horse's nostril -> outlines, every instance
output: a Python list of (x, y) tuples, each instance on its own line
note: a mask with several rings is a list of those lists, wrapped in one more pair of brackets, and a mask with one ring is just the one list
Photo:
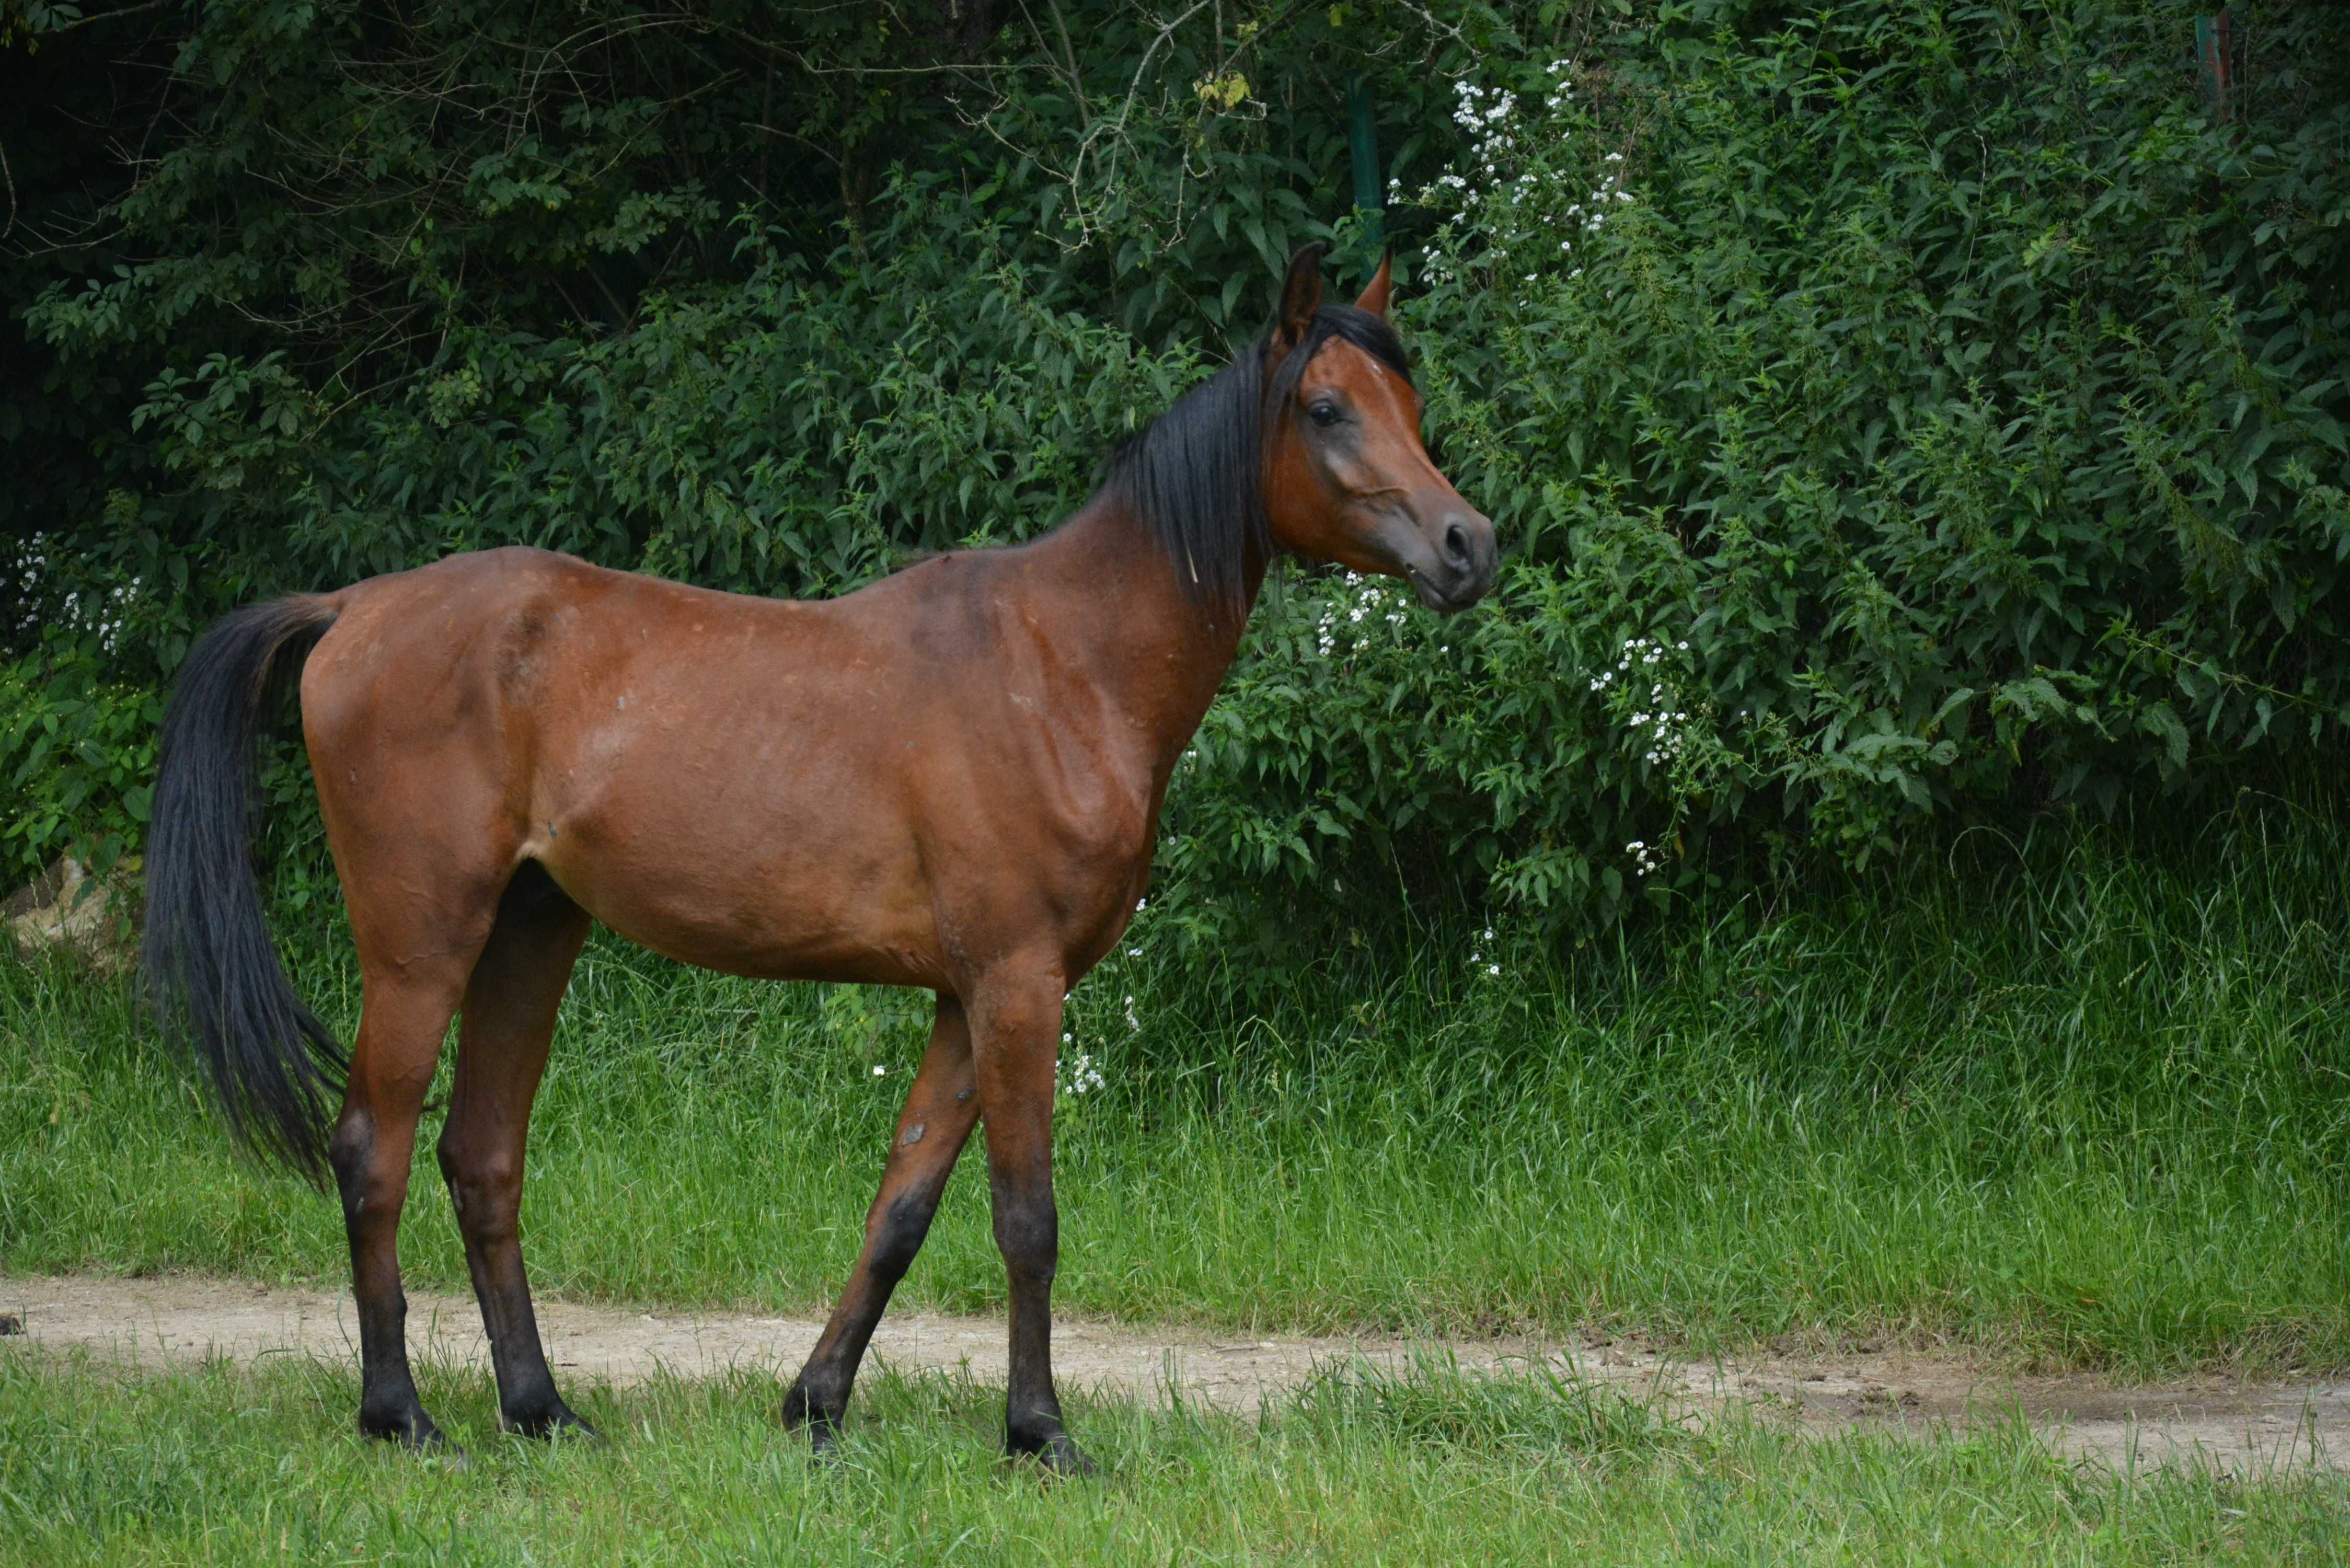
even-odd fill
[(1442, 552), (1446, 563), (1457, 570), (1466, 570), (1471, 563), (1471, 546), (1467, 531), (1458, 522), (1448, 524), (1443, 536)]

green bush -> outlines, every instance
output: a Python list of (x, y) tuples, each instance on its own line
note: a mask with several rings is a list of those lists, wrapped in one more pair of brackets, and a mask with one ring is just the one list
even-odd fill
[(0, 760), (16, 808), (0, 842), (8, 864), (24, 868), (45, 867), (59, 854), (73, 850), (101, 875), (143, 836), (161, 705), (152, 691), (111, 684), (84, 665), (30, 659), (0, 666)]
[[(38, 525), (56, 569), (7, 585), (48, 640), (18, 649), (46, 702), (161, 685), (201, 620), (239, 600), (515, 540), (751, 592), (835, 593), (932, 547), (1031, 535), (1084, 496), (1103, 452), (1245, 337), (1295, 241), (1334, 234), (1355, 266), (1369, 239), (1344, 193), (1344, 77), (1365, 72), (1379, 95), (1408, 326), (1442, 462), (1503, 533), (1503, 588), (1471, 620), (1437, 623), (1382, 585), (1295, 570), (1271, 584), (1248, 648), (1177, 780), (1160, 865), (1172, 926), (1220, 940), (1320, 902), (1343, 921), (1367, 886), (1482, 899), (1555, 930), (1811, 856), (1861, 860), (1942, 826), (2077, 801), (2099, 806), (2334, 759), (2350, 696), (2336, 599), (2349, 536), (2350, 32), (2330, 9), (2278, 3), (2237, 7), (2233, 97), (2199, 96), (2191, 8), (2166, 0), (1998, 7), (1923, 4), (1344, 6), (1157, 25), (1121, 0), (1051, 9), (980, 34), (879, 39), (828, 12), (696, 10), (640, 37), (598, 6), (573, 45), (518, 6), (418, 15), (404, 53), (352, 9), (247, 1), (154, 26), (186, 101), (149, 162), (114, 172), (106, 254), (7, 261), (28, 339), (4, 366), (19, 535)], [(173, 588), (103, 647), (63, 626), (66, 592), (88, 604), (133, 578)], [(93, 155), (50, 136), (22, 177), (36, 221), (56, 223)], [(11, 818), (40, 826), (70, 794), (20, 742)], [(134, 777), (144, 755), (93, 718), (74, 738)], [(475, 109), (442, 125), (417, 61), (433, 60)], [(827, 173), (772, 136), (845, 148)], [(714, 37), (748, 48), (756, 68), (711, 66)]]
[(1459, 85), (1467, 154), (1419, 195), (1443, 226), (1406, 306), (1455, 480), (1501, 521), (1512, 564), (1499, 603), (1469, 625), (1437, 625), (1346, 583), (1279, 599), (1199, 751), (1221, 784), (1184, 794), (1179, 852), (1203, 871), (1308, 871), (1341, 844), (1468, 857), (1501, 900), (1561, 919), (1614, 910), (1638, 888), (1685, 889), (1789, 847), (1863, 858), (1930, 821), (2185, 789), (2296, 757), (2336, 758), (2350, 704), (2340, 561), (2349, 550), (2350, 127), (2341, 25), (2285, 6), (2237, 16), (2255, 42), (2230, 119), (2197, 101), (2189, 9), (2163, 4), (2000, 8), (1896, 5), (1673, 7), (1610, 40), (1606, 68), (1528, 56), (1495, 59)]

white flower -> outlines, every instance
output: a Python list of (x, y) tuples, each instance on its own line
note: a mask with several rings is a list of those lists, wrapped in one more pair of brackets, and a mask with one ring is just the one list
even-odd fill
[(1061, 1063), (1056, 1076), (1056, 1092), (1074, 1096), (1105, 1086), (1105, 1079), (1090, 1054), (1081, 1053)]
[(888, 1070), (885, 1064), (875, 1064), (871, 1070), (873, 1075), (877, 1077), (885, 1076)]

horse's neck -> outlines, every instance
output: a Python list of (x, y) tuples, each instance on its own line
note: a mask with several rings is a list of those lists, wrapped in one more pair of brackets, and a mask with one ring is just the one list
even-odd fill
[(1233, 659), (1263, 576), (1263, 563), (1252, 563), (1244, 576), (1244, 597), (1239, 608), (1208, 609), (1186, 592), (1180, 572), (1122, 503), (1099, 496), (1052, 534), (1029, 546), (1040, 568), (1038, 591), (1054, 600), (1055, 639), (1067, 639), (1072, 654), (1082, 649), (1085, 667), (1134, 727), (1138, 740), (1149, 737), (1160, 782), (1197, 729)]

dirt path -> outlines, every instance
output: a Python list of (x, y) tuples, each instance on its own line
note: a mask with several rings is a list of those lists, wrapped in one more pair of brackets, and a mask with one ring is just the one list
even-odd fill
[[(1541, 1359), (1592, 1380), (1643, 1390), (1653, 1386), (1700, 1412), (1731, 1401), (1770, 1407), (1815, 1429), (1927, 1430), (2022, 1413), (2062, 1451), (2140, 1464), (2203, 1459), (2238, 1470), (2314, 1463), (2350, 1470), (2350, 1382), (2251, 1384), (2211, 1378), (2154, 1386), (2125, 1386), (2092, 1376), (2004, 1376), (1956, 1357), (1895, 1351), (1817, 1357), (1772, 1356), (1721, 1363), (1669, 1357), (1627, 1343), (1555, 1345), (1512, 1339), (1432, 1344), (1395, 1338), (1231, 1338), (1067, 1319), (1055, 1324), (1055, 1364), (1062, 1384), (1159, 1397), (1170, 1380), (1188, 1395), (1243, 1414), (1298, 1386), (1322, 1364), (1356, 1357), (1390, 1366), (1433, 1348), (1474, 1369)], [(356, 1333), (348, 1295), (190, 1276), (134, 1279), (70, 1276), (0, 1278), (0, 1313), (16, 1315), (31, 1345), (145, 1360), (182, 1361), (224, 1355), (241, 1361), (289, 1351), (343, 1360), (355, 1356)], [(789, 1378), (820, 1331), (819, 1319), (726, 1313), (637, 1312), (542, 1300), (539, 1319), (557, 1370), (626, 1385), (661, 1371), (695, 1377), (745, 1366)], [(964, 1368), (983, 1381), (1003, 1381), (1006, 1338), (1001, 1319), (910, 1313), (885, 1318), (872, 1354), (901, 1369)], [(470, 1299), (411, 1296), (409, 1334), (416, 1352), (486, 1368), (488, 1353)]]

